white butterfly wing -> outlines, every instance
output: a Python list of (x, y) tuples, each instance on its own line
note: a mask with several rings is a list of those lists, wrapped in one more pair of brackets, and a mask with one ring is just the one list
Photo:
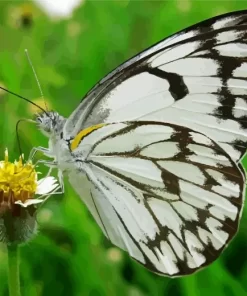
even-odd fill
[[(190, 129), (170, 124), (150, 122), (133, 122), (112, 124), (102, 127), (83, 138), (78, 147), (73, 152), (80, 173), (75, 174), (70, 180), (72, 185), (87, 205), (106, 236), (116, 245), (128, 252), (130, 256), (154, 272), (170, 276), (179, 276), (189, 274), (210, 263), (216, 259), (237, 231), (243, 204), (244, 194), (244, 176), (240, 169), (216, 143), (207, 137)], [(87, 157), (82, 162), (77, 156), (87, 149)], [(83, 172), (86, 172), (87, 184), (86, 188), (82, 182)]]
[(130, 240), (125, 238), (129, 237), (128, 236), (124, 227), (124, 226), (112, 204), (109, 201), (93, 183), (89, 181), (88, 177), (77, 172), (75, 173), (69, 173), (69, 181), (78, 194), (82, 199), (85, 204), (100, 227), (104, 234), (113, 244), (126, 251), (134, 258), (139, 261), (142, 261), (143, 257), (139, 250), (137, 248), (135, 244)]
[(175, 124), (188, 127), (204, 134), (218, 143), (235, 161), (239, 160), (246, 151), (247, 143), (247, 99), (247, 83), (246, 79), (247, 65), (246, 61), (247, 55), (247, 11), (239, 11), (210, 19), (202, 22), (178, 33), (171, 37), (164, 40), (126, 62), (104, 78), (87, 94), (85, 98), (69, 118), (64, 128), (65, 138), (73, 137), (81, 130), (91, 125), (106, 122), (135, 121), (141, 120), (169, 122)]

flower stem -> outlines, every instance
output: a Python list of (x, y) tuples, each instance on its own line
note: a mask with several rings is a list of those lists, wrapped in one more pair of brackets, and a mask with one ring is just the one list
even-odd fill
[(21, 296), (20, 292), (20, 288), (19, 269), (19, 251), (17, 243), (12, 245), (10, 245), (7, 247), (8, 251), (8, 274), (9, 292), (9, 296)]

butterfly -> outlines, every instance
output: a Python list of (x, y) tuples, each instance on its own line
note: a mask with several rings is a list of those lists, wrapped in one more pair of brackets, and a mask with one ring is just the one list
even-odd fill
[(209, 19), (186, 29), (160, 42), (132, 58), (118, 67), (104, 78), (90, 90), (70, 116), (66, 118), (53, 111), (39, 113), (36, 118), (37, 126), (49, 139), (49, 148), (36, 147), (34, 151), (40, 151), (52, 158), (49, 165), (58, 169), (61, 179), (66, 174), (70, 183), (86, 205), (104, 234), (113, 244), (126, 251), (134, 259), (153, 272), (162, 275), (172, 277), (191, 274), (216, 260), (237, 232), (244, 202), (246, 176), (240, 161), (247, 150), (247, 11), (238, 11)]

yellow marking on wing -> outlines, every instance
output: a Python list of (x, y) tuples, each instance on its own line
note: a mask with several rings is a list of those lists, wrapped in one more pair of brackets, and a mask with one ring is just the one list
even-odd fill
[(98, 125), (94, 125), (89, 127), (85, 129), (80, 131), (75, 137), (72, 141), (70, 145), (70, 147), (71, 151), (75, 150), (78, 146), (84, 137), (91, 133), (91, 132), (100, 128), (106, 125), (107, 124), (96, 124)]

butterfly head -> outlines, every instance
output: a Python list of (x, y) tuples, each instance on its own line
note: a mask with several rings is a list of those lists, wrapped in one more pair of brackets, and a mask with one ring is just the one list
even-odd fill
[(48, 111), (50, 112), (42, 112), (36, 115), (35, 121), (36, 121), (39, 128), (43, 134), (49, 137), (56, 135), (61, 133), (62, 130), (66, 120), (63, 116), (59, 115), (58, 113), (53, 111)]

